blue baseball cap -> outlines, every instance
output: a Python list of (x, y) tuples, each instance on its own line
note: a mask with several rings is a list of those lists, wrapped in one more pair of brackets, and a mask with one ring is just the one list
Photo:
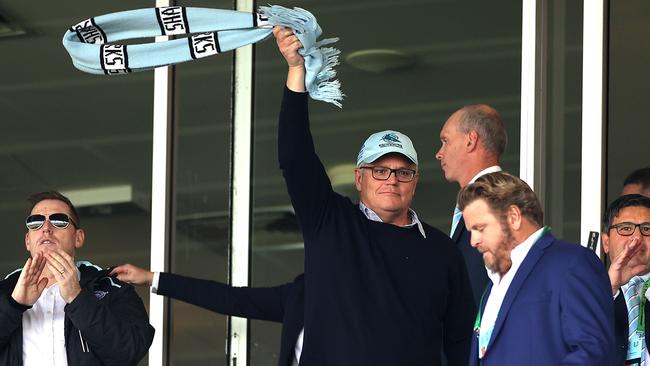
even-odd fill
[(369, 136), (362, 146), (357, 158), (357, 167), (370, 163), (389, 153), (399, 153), (405, 156), (415, 164), (418, 165), (417, 154), (409, 137), (399, 132), (390, 130), (380, 131)]

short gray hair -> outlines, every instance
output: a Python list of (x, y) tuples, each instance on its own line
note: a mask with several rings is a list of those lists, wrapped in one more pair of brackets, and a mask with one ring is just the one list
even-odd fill
[(507, 143), (507, 133), (503, 122), (499, 113), (493, 108), (485, 104), (467, 105), (461, 109), (463, 113), (460, 118), (458, 127), (465, 135), (475, 130), (483, 142), (487, 150), (493, 153), (499, 158), (505, 150)]

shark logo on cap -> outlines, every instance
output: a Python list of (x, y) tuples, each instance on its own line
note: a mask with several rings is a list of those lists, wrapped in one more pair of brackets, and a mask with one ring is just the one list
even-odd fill
[(388, 133), (381, 138), (381, 140), (388, 142), (392, 142), (401, 143), (398, 136), (394, 133)]

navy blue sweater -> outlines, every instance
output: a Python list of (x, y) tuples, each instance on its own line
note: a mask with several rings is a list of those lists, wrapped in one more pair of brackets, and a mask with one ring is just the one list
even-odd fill
[(472, 323), (476, 313), (467, 273), (462, 256), (448, 236), (423, 222), (426, 240), (415, 226), (408, 228), (368, 220), (351, 200), (334, 192), (325, 170), (315, 151), (309, 127), (307, 94), (291, 92), (286, 87), (280, 115), (278, 144), (280, 164), (297, 217), (302, 228), (305, 244), (305, 333), (300, 365), (392, 365), (440, 365), (442, 348), (450, 365), (467, 365), (472, 332)]

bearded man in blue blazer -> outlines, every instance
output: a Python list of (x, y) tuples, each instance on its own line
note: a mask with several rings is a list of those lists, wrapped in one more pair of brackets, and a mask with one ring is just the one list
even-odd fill
[(518, 178), (506, 173), (498, 172), (485, 175), (459, 192), (458, 203), (471, 236), (471, 243), (482, 255), (490, 280), (482, 298), (471, 349), (470, 365), (494, 366), (511, 365), (541, 366), (556, 365), (569, 365), (612, 366), (615, 353), (613, 303), (607, 271), (596, 255), (582, 246), (556, 239), (543, 224), (543, 214), (539, 200), (527, 184)]

